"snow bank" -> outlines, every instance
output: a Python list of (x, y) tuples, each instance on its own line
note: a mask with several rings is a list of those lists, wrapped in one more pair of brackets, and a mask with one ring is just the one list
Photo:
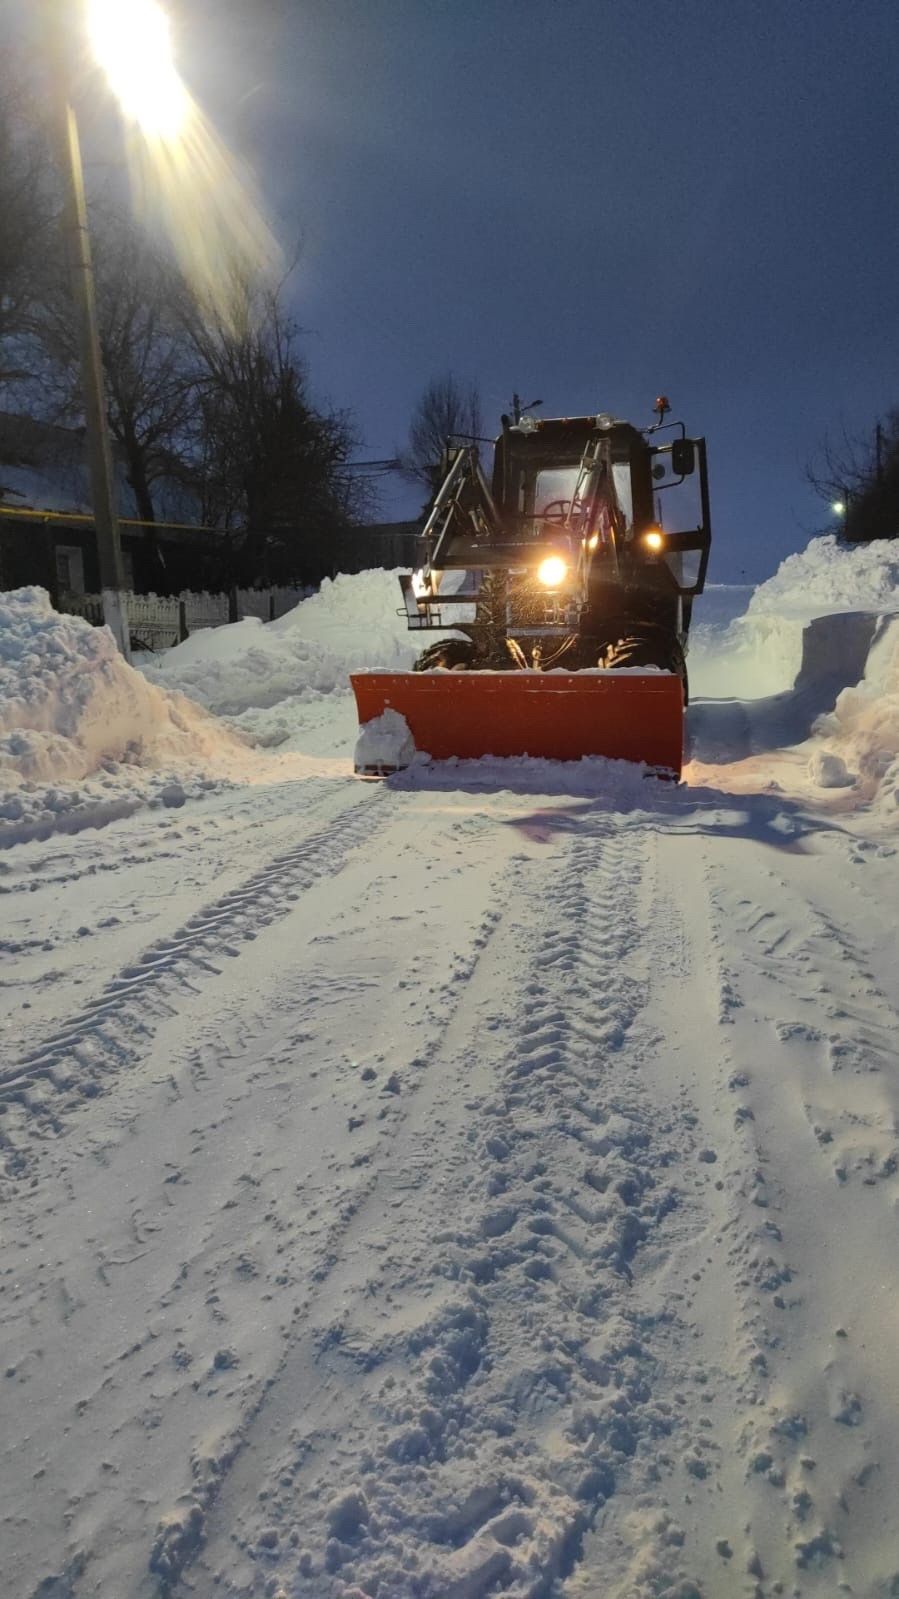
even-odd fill
[(747, 610), (747, 616), (799, 614), (808, 617), (840, 612), (863, 611), (879, 613), (899, 612), (899, 540), (879, 540), (863, 545), (846, 545), (833, 535), (813, 538), (804, 550), (785, 559), (773, 576), (755, 590)]
[(0, 842), (13, 842), (61, 826), (76, 827), (103, 813), (129, 808), (152, 797), (171, 804), (184, 802), (183, 777), (198, 781), (214, 758), (245, 753), (237, 737), (189, 702), (150, 684), (121, 658), (108, 631), (54, 611), (44, 590), (28, 588), (0, 595)]
[(405, 613), (398, 615), (401, 597), (396, 573), (378, 570), (324, 581), (319, 593), (302, 602), (278, 621), (266, 625), (251, 618), (227, 627), (200, 633), (168, 652), (160, 663), (143, 668), (148, 678), (162, 686), (179, 689), (219, 715), (235, 717), (252, 710), (268, 710), (289, 700), (297, 704), (348, 691), (348, 677), (351, 670), (370, 667), (410, 669), (423, 644), (421, 638), (407, 631)]
[(870, 651), (864, 679), (856, 686), (845, 689), (838, 697), (833, 711), (819, 719), (815, 733), (822, 742), (811, 758), (810, 775), (822, 786), (834, 786), (834, 775), (842, 766), (847, 773), (843, 783), (852, 783), (856, 778), (869, 793), (876, 791), (880, 804), (892, 808), (899, 804), (899, 618), (891, 617), (884, 622)]
[(725, 584), (707, 583), (695, 606), (692, 638), (711, 630), (719, 630), (727, 626), (738, 617), (744, 614), (754, 592), (754, 586), (750, 584)]
[(691, 644), (690, 665), (694, 695), (722, 698), (758, 699), (792, 690), (802, 669), (805, 631), (812, 619), (860, 612), (883, 615), (899, 612), (899, 540), (879, 540), (867, 545), (847, 546), (833, 536), (813, 538), (805, 550), (786, 558), (772, 577), (753, 591), (744, 615), (735, 618), (724, 630), (702, 628), (704, 595), (697, 600), (696, 615), (700, 625)]

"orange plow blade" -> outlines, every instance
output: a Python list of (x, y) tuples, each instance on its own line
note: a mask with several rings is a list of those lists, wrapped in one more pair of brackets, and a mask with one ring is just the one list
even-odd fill
[(593, 756), (641, 763), (680, 777), (683, 752), (683, 692), (681, 680), (671, 673), (624, 671), (614, 672), (362, 672), (350, 675), (361, 727), (391, 709), (405, 718), (417, 749), (436, 759), (525, 756), (567, 761)]

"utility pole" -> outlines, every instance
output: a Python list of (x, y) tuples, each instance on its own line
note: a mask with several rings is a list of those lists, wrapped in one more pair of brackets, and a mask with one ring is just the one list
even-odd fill
[(70, 4), (65, 0), (45, 0), (45, 16), (53, 79), (54, 109), (58, 127), (59, 156), (64, 190), (64, 228), (71, 289), (77, 324), (92, 504), (99, 560), (104, 619), (125, 659), (130, 661), (130, 637), (112, 455), (110, 443), (80, 142), (71, 89)]
[(513, 421), (516, 426), (521, 422), (523, 415), (531, 411), (542, 404), (542, 400), (537, 399), (526, 405), (522, 405), (518, 394), (514, 392), (512, 405), (513, 415)]

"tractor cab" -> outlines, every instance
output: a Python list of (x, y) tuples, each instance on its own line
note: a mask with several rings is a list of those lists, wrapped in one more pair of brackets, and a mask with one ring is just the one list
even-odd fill
[[(642, 432), (627, 422), (602, 414), (588, 417), (540, 419), (525, 415), (516, 423), (506, 416), (494, 447), (492, 481), (488, 486), (474, 446), (448, 447), (445, 476), (424, 528), (422, 569), (401, 580), (410, 628), (453, 626), (446, 608), (469, 604), (483, 593), (488, 574), (505, 573), (513, 595), (528, 590), (546, 599), (540, 632), (606, 634), (609, 615), (628, 620), (648, 609), (684, 641), (693, 597), (703, 588), (710, 540), (705, 440), (687, 438), (682, 424), (672, 424), (679, 436), (665, 443), (657, 438), (662, 426)], [(663, 518), (662, 494), (698, 478), (694, 526), (671, 526), (672, 517)], [(517, 626), (514, 604), (507, 619), (512, 632)]]

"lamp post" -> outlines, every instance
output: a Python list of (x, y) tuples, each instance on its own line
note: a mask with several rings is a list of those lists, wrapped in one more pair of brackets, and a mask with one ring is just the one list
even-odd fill
[(109, 433), (80, 142), (71, 89), (72, 68), (71, 5), (64, 0), (44, 0), (50, 58), (53, 72), (59, 158), (64, 187), (64, 231), (71, 290), (77, 325), (90, 485), (98, 553), (104, 617), (124, 658), (130, 659), (130, 640), (112, 455)]
[[(89, 469), (105, 622), (109, 626), (123, 655), (130, 660), (130, 642), (113, 461), (109, 432), (80, 141), (72, 91), (74, 43), (73, 28), (74, 0), (43, 0), (58, 126), (59, 159), (65, 189), (64, 210), (66, 248), (78, 333)], [(95, 59), (105, 73), (125, 119), (136, 124), (147, 138), (176, 139), (187, 116), (190, 99), (172, 60), (167, 17), (155, 0), (87, 0), (84, 19)]]

